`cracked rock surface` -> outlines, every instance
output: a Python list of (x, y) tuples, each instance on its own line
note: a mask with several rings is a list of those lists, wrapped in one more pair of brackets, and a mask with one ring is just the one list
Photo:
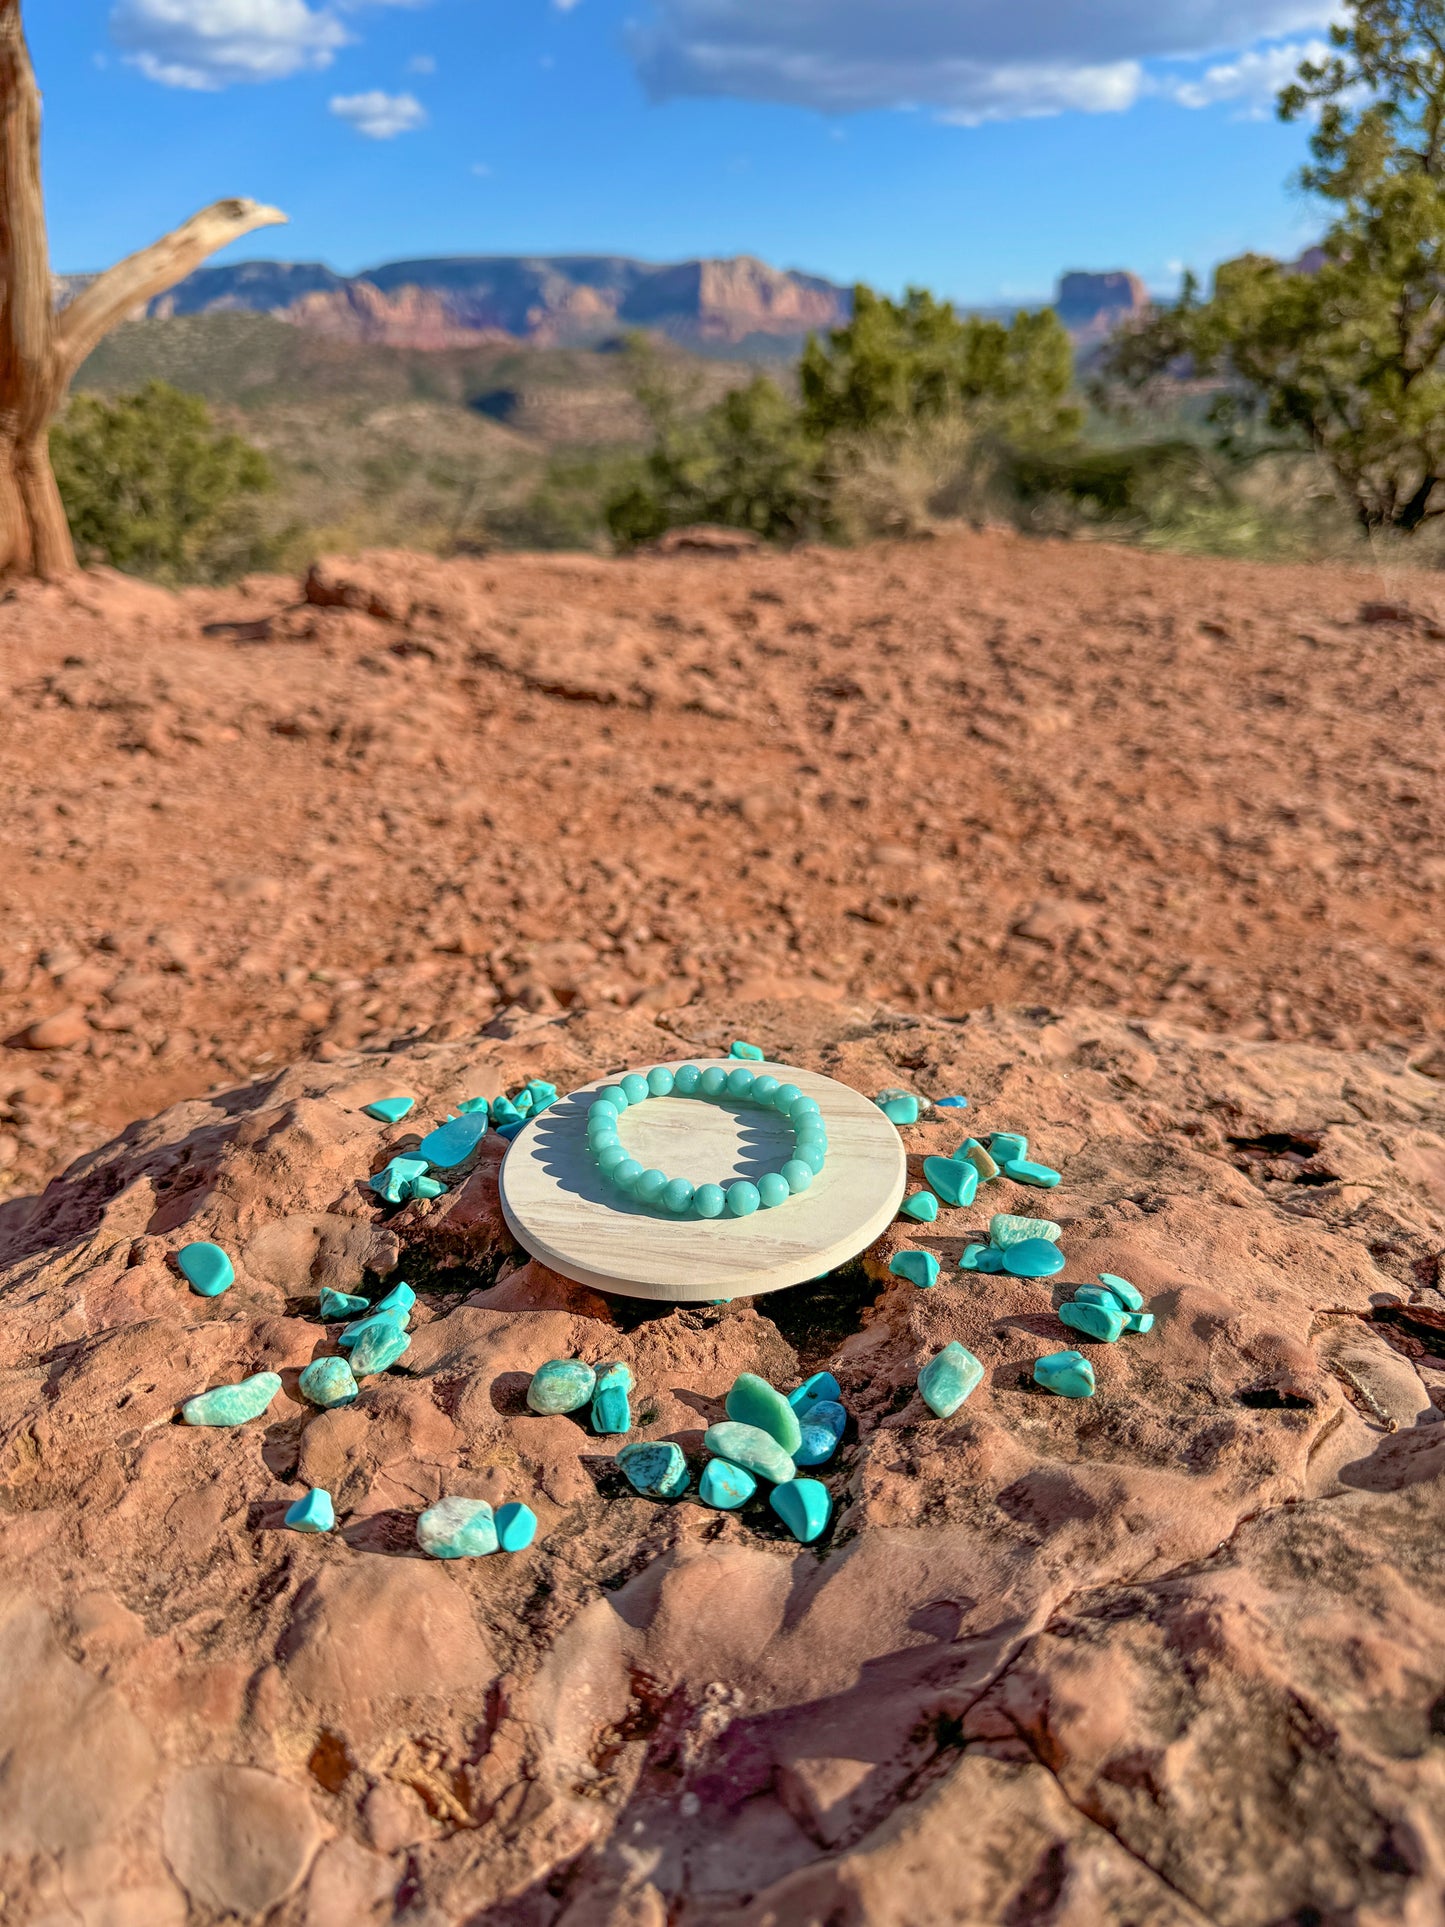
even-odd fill
[[(916, 1927), (922, 1923), (1425, 1927), (1445, 1916), (1445, 1293), (1445, 1087), (1393, 1054), (1224, 1037), (1075, 1010), (999, 1008), (958, 1020), (806, 1000), (510, 1014), (471, 1038), (336, 1055), (171, 1108), (81, 1159), (41, 1195), (0, 1208), (0, 1876), (5, 1927), (176, 1927), (247, 1919), (284, 1927), (696, 1927)], [(562, 1087), (663, 1056), (715, 1054), (734, 1035), (860, 1088), (968, 1093), (973, 1108), (906, 1131), (911, 1175), (970, 1131), (1021, 1129), (1065, 1181), (1047, 1200), (1069, 1263), (1052, 1281), (959, 1273), (956, 1258), (996, 1210), (1036, 1211), (1039, 1195), (1002, 1182), (929, 1224), (902, 1222), (859, 1262), (818, 1285), (727, 1306), (672, 1309), (605, 1299), (525, 1260), (499, 1219), (495, 1135), (439, 1201), (383, 1208), (364, 1180), (460, 1100), (544, 1076)], [(816, 1547), (796, 1546), (761, 1500), (731, 1515), (695, 1503), (700, 1440), (740, 1370), (786, 1385), (826, 1365), (854, 1418), (827, 1479), (836, 1516)], [(528, 1413), (526, 1376), (550, 1356), (629, 1364), (637, 1438), (676, 1440), (693, 1465), (692, 1496), (666, 1505), (636, 1496), (578, 1417)], [(411, 1349), (350, 1406), (317, 1412), (295, 1390), (299, 1369), (331, 1348), (315, 1304), (322, 1285), (375, 1294), (402, 1276), (418, 1289)], [(1157, 1317), (1152, 1334), (1091, 1346), (1098, 1396), (1067, 1402), (1030, 1385), (1032, 1360), (1073, 1343), (1055, 1308), (1099, 1270), (1131, 1278)], [(528, 1552), (439, 1565), (416, 1548), (415, 1516), (445, 1493), (534, 1506), (540, 1529)], [(178, 1426), (180, 1402), (211, 1385), (271, 1369), (284, 1387), (264, 1419), (228, 1433)], [(915, 1393), (918, 1365), (956, 1338), (982, 1361), (983, 1383), (951, 1420), (934, 1419)], [(213, 1301), (188, 1292), (169, 1255), (199, 1237), (232, 1253), (238, 1282)], [(335, 1496), (338, 1530), (308, 1538), (281, 1529), (285, 1506), (314, 1484)], [(925, 1292), (886, 1270), (904, 1244), (940, 1257), (940, 1283)], [(400, 1125), (375, 1123), (359, 1107), (401, 1090), (419, 1101)]]

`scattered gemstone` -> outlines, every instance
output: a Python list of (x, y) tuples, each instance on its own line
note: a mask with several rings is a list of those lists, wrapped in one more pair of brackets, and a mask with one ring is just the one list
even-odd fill
[(188, 1425), (228, 1427), (241, 1425), (264, 1414), (281, 1387), (281, 1379), (275, 1372), (262, 1372), (234, 1384), (221, 1386), (186, 1400), (181, 1409), (182, 1420)]
[(978, 1187), (979, 1173), (971, 1162), (961, 1157), (928, 1156), (923, 1160), (923, 1173), (926, 1184), (942, 1199), (950, 1205), (966, 1206), (972, 1203)]
[(980, 1361), (959, 1342), (953, 1340), (919, 1370), (917, 1382), (919, 1391), (927, 1407), (940, 1417), (949, 1418), (964, 1402), (982, 1380), (983, 1370)]
[(1133, 1333), (1146, 1333), (1152, 1330), (1154, 1323), (1154, 1313), (1145, 1312), (1127, 1312), (1123, 1313), (1124, 1330)]
[(522, 1114), (507, 1095), (503, 1094), (491, 1101), (489, 1108), (490, 1121), (495, 1125), (507, 1122), (522, 1120)]
[(418, 1181), (426, 1177), (427, 1165), (424, 1159), (397, 1156), (392, 1158), (384, 1168), (369, 1179), (369, 1186), (388, 1204), (400, 1204), (417, 1195), (414, 1187)]
[(1113, 1292), (1102, 1285), (1092, 1285), (1086, 1284), (1076, 1288), (1074, 1295), (1075, 1302), (1091, 1303), (1109, 1310), (1122, 1312), (1125, 1308)]
[(827, 1426), (840, 1439), (847, 1426), (847, 1412), (840, 1400), (821, 1398), (810, 1401), (799, 1414), (801, 1425), (818, 1424)]
[(1023, 1159), (1006, 1160), (1002, 1167), (1004, 1175), (1015, 1182), (1040, 1188), (1054, 1188), (1061, 1183), (1061, 1174), (1053, 1168)]
[(531, 1508), (520, 1502), (507, 1502), (495, 1510), (494, 1523), (500, 1550), (510, 1553), (521, 1552), (534, 1541), (537, 1529), (537, 1519)]
[(699, 1479), (699, 1496), (704, 1504), (716, 1509), (733, 1510), (747, 1503), (757, 1490), (758, 1481), (750, 1471), (723, 1458), (713, 1458), (705, 1466)]
[(939, 1260), (930, 1252), (918, 1250), (906, 1250), (896, 1254), (890, 1263), (890, 1273), (909, 1279), (921, 1288), (930, 1288), (936, 1283), (940, 1269)]
[(709, 1454), (722, 1458), (774, 1483), (780, 1483), (793, 1479), (795, 1463), (771, 1435), (753, 1426), (729, 1421), (710, 1426), (704, 1436), (704, 1445)]
[(1111, 1292), (1126, 1309), (1132, 1312), (1141, 1312), (1144, 1307), (1144, 1299), (1142, 1293), (1126, 1279), (1114, 1274), (1098, 1274), (1100, 1283)]
[(496, 1135), (508, 1143), (514, 1139), (524, 1126), (527, 1120), (519, 1117), (504, 1121), (495, 1127)]
[(1063, 1351), (1037, 1359), (1033, 1368), (1033, 1380), (1045, 1389), (1066, 1397), (1081, 1398), (1092, 1396), (1096, 1390), (1093, 1365), (1077, 1351)]
[(976, 1242), (966, 1246), (959, 1260), (959, 1269), (972, 1271), (982, 1269), (978, 1260), (992, 1248)]
[(965, 1095), (951, 1095), (934, 1100), (935, 1107), (959, 1109), (968, 1108), (969, 1101)]
[(645, 1496), (673, 1499), (688, 1488), (689, 1476), (685, 1456), (676, 1442), (658, 1442), (637, 1442), (624, 1447), (617, 1455), (616, 1462), (636, 1491)]
[(895, 1126), (909, 1127), (917, 1124), (920, 1112), (918, 1098), (908, 1092), (877, 1098), (877, 1105)]
[(1063, 1269), (1066, 1260), (1058, 1245), (1045, 1238), (1030, 1238), (1009, 1246), (1002, 1253), (1003, 1269), (1012, 1275), (1027, 1278), (1041, 1278), (1053, 1276)]
[(313, 1361), (299, 1373), (298, 1389), (309, 1402), (324, 1409), (352, 1402), (358, 1396), (358, 1385), (350, 1364), (345, 1358), (325, 1357)]
[(337, 1337), (337, 1343), (345, 1350), (351, 1350), (369, 1330), (378, 1325), (385, 1325), (404, 1331), (409, 1321), (405, 1313), (378, 1311), (369, 1312), (366, 1316), (343, 1327)]
[(335, 1512), (331, 1495), (325, 1489), (315, 1488), (291, 1504), (284, 1515), (284, 1524), (293, 1530), (304, 1533), (320, 1534), (331, 1531), (335, 1525)]
[(363, 1296), (339, 1291), (329, 1287), (322, 1287), (319, 1300), (319, 1312), (322, 1319), (327, 1320), (350, 1316), (357, 1312), (365, 1312), (368, 1308), (368, 1302)]
[(399, 1096), (374, 1101), (362, 1107), (364, 1113), (379, 1121), (387, 1123), (395, 1123), (406, 1117), (416, 1104), (413, 1096)]
[(828, 1463), (838, 1451), (839, 1439), (830, 1426), (814, 1423), (810, 1420), (802, 1425), (799, 1447), (794, 1456), (796, 1466), (811, 1467)]
[(825, 1529), (830, 1515), (831, 1503), (827, 1489), (820, 1481), (809, 1479), (794, 1479), (789, 1483), (777, 1485), (769, 1496), (770, 1505), (796, 1539), (805, 1544), (815, 1542)]
[(531, 1099), (531, 1115), (535, 1116), (558, 1100), (558, 1092), (556, 1086), (548, 1081), (535, 1079), (528, 1082), (525, 1090)]
[(411, 1340), (407, 1332), (388, 1317), (375, 1320), (357, 1339), (351, 1351), (351, 1368), (357, 1379), (387, 1371), (409, 1348)]
[(459, 1165), (476, 1150), (486, 1131), (488, 1121), (479, 1113), (468, 1113), (452, 1118), (423, 1137), (415, 1155), (433, 1167), (445, 1170)]
[(1106, 1343), (1115, 1343), (1124, 1331), (1124, 1313), (1116, 1309), (1112, 1311), (1103, 1306), (1086, 1302), (1073, 1301), (1060, 1306), (1058, 1316), (1067, 1326)]
[(901, 1206), (902, 1213), (915, 1221), (932, 1222), (936, 1220), (938, 1215), (938, 1200), (930, 1190), (922, 1190), (909, 1196)]
[(235, 1274), (231, 1259), (221, 1247), (209, 1242), (193, 1242), (181, 1248), (177, 1255), (178, 1267), (196, 1293), (207, 1298), (219, 1296), (234, 1282)]
[(621, 1435), (630, 1431), (632, 1422), (628, 1394), (632, 1386), (632, 1375), (625, 1363), (613, 1362), (598, 1369), (590, 1416), (593, 1429), (601, 1435)]
[(437, 1559), (453, 1559), (489, 1555), (497, 1550), (499, 1541), (492, 1507), (485, 1501), (454, 1496), (444, 1498), (422, 1512), (417, 1521), (416, 1537), (423, 1550)]
[(766, 1062), (765, 1052), (757, 1046), (742, 1040), (735, 1040), (730, 1047), (729, 1054), (731, 1058), (754, 1062)]
[(529, 1119), (533, 1112), (533, 1101), (530, 1091), (523, 1089), (510, 1100), (519, 1117), (524, 1120)]
[(409, 1314), (416, 1301), (416, 1293), (405, 1281), (399, 1281), (397, 1285), (378, 1302), (374, 1308), (377, 1313), (390, 1313)]
[(987, 1147), (990, 1154), (1001, 1168), (1007, 1162), (1028, 1158), (1028, 1139), (1021, 1134), (996, 1132), (990, 1134)]
[(991, 1243), (1001, 1249), (1031, 1239), (1046, 1239), (1057, 1242), (1062, 1228), (1056, 1222), (1006, 1213), (995, 1213), (990, 1221), (989, 1234)]
[(534, 1373), (528, 1387), (525, 1401), (531, 1411), (541, 1414), (563, 1414), (578, 1410), (592, 1400), (596, 1384), (596, 1372), (591, 1365), (576, 1359), (554, 1359), (546, 1362)]
[(791, 1456), (795, 1451), (800, 1439), (800, 1417), (786, 1397), (760, 1376), (744, 1372), (736, 1379), (726, 1398), (725, 1408), (728, 1419), (756, 1428), (768, 1434)]
[(987, 1148), (976, 1139), (968, 1138), (958, 1153), (959, 1158), (966, 1159), (975, 1166), (981, 1183), (987, 1183), (999, 1177), (999, 1167)]
[(801, 1385), (788, 1395), (788, 1401), (796, 1412), (813, 1400), (841, 1401), (841, 1387), (835, 1376), (828, 1371), (821, 1371), (810, 1376)]
[(474, 1096), (461, 1101), (457, 1107), (458, 1112), (463, 1114), (486, 1113), (489, 1107), (489, 1100), (484, 1097)]

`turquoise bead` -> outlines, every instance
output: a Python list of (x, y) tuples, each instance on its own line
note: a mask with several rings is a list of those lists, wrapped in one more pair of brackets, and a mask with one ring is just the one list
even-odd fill
[(754, 1100), (762, 1105), (770, 1105), (780, 1086), (780, 1080), (770, 1074), (755, 1076), (752, 1092)]
[(596, 1372), (591, 1365), (576, 1359), (557, 1359), (548, 1361), (534, 1372), (526, 1393), (526, 1403), (533, 1412), (550, 1415), (569, 1413), (589, 1403), (595, 1390)]
[(599, 1368), (590, 1414), (593, 1429), (601, 1435), (619, 1435), (630, 1431), (632, 1422), (628, 1394), (632, 1384), (631, 1370), (623, 1363), (615, 1362)]
[(1104, 1343), (1115, 1343), (1123, 1333), (1125, 1315), (1124, 1311), (1086, 1302), (1071, 1301), (1059, 1307), (1058, 1316), (1064, 1324)]
[(913, 1194), (904, 1201), (901, 1207), (902, 1213), (915, 1221), (926, 1222), (936, 1221), (938, 1214), (938, 1200), (931, 1191), (925, 1190)]
[(697, 1188), (693, 1200), (693, 1207), (699, 1216), (705, 1219), (715, 1219), (721, 1216), (726, 1208), (726, 1194), (720, 1186), (710, 1183), (705, 1183)]
[(404, 1281), (399, 1281), (397, 1285), (375, 1305), (374, 1311), (379, 1314), (409, 1314), (416, 1301), (415, 1291)]
[(993, 1158), (1001, 1166), (1007, 1162), (1027, 1158), (1029, 1140), (1021, 1134), (996, 1132), (989, 1135), (988, 1148)]
[(362, 1107), (364, 1113), (379, 1121), (395, 1123), (406, 1117), (416, 1103), (413, 1096), (399, 1096), (375, 1101)]
[(921, 1288), (930, 1288), (936, 1283), (940, 1269), (939, 1260), (933, 1253), (919, 1250), (906, 1250), (894, 1255), (889, 1268), (891, 1273), (909, 1279)]
[(178, 1267), (196, 1293), (209, 1298), (221, 1295), (235, 1281), (233, 1262), (222, 1248), (210, 1242), (193, 1242), (181, 1248), (177, 1255)]
[(785, 1115), (789, 1115), (793, 1104), (803, 1096), (802, 1092), (795, 1084), (785, 1083), (780, 1085), (772, 1100), (772, 1108)]
[(620, 1113), (616, 1106), (609, 1101), (598, 1097), (589, 1106), (587, 1115), (589, 1127), (593, 1125), (607, 1125), (615, 1130)]
[(757, 1188), (761, 1206), (766, 1209), (775, 1208), (785, 1202), (792, 1195), (791, 1188), (786, 1178), (779, 1172), (770, 1172), (760, 1177), (757, 1183)]
[(1056, 1242), (1061, 1234), (1061, 1227), (1055, 1222), (1006, 1213), (995, 1213), (990, 1220), (989, 1234), (991, 1243), (1001, 1249), (1032, 1239), (1046, 1239)]
[(675, 1083), (674, 1074), (664, 1066), (658, 1066), (651, 1069), (646, 1075), (646, 1084), (652, 1097), (665, 1097), (673, 1092)]
[(1110, 1291), (1128, 1311), (1137, 1313), (1143, 1310), (1144, 1302), (1142, 1293), (1126, 1279), (1114, 1274), (1098, 1274), (1100, 1283)]
[(478, 1112), (452, 1118), (426, 1135), (418, 1146), (416, 1155), (435, 1169), (452, 1169), (464, 1162), (476, 1149), (487, 1129), (487, 1119)]
[(309, 1402), (323, 1409), (327, 1409), (352, 1402), (359, 1395), (357, 1382), (348, 1360), (337, 1357), (324, 1357), (313, 1361), (299, 1373), (298, 1389)]
[(734, 1040), (730, 1047), (729, 1056), (735, 1059), (757, 1062), (765, 1062), (765, 1052), (759, 1047), (743, 1040)]
[(716, 1509), (733, 1510), (747, 1503), (757, 1490), (758, 1480), (750, 1471), (723, 1458), (714, 1458), (705, 1465), (699, 1481), (699, 1496), (704, 1504)]
[(1033, 1379), (1043, 1388), (1069, 1398), (1091, 1397), (1095, 1391), (1095, 1377), (1092, 1363), (1076, 1351), (1064, 1351), (1037, 1359), (1033, 1368)]
[(626, 1091), (619, 1083), (602, 1088), (598, 1091), (596, 1101), (609, 1103), (620, 1113), (629, 1107), (630, 1100)]
[(724, 1093), (727, 1087), (728, 1072), (720, 1066), (713, 1065), (702, 1071), (700, 1079), (700, 1091), (705, 1098), (716, 1099)]
[(774, 1483), (780, 1483), (793, 1478), (795, 1468), (792, 1458), (771, 1435), (756, 1427), (739, 1422), (727, 1421), (709, 1427), (704, 1436), (704, 1446), (711, 1456), (722, 1458)]
[(1061, 1174), (1050, 1167), (1023, 1159), (1005, 1161), (1002, 1166), (1003, 1174), (1015, 1182), (1041, 1188), (1056, 1188), (1061, 1182)]
[(639, 1104), (645, 1101), (650, 1094), (646, 1078), (634, 1072), (625, 1075), (620, 1081), (620, 1085), (630, 1104)]
[(795, 1463), (802, 1468), (827, 1464), (838, 1451), (839, 1438), (829, 1425), (815, 1422), (810, 1415), (802, 1425), (800, 1443), (795, 1455)]
[(788, 1395), (788, 1401), (797, 1410), (809, 1403), (818, 1400), (834, 1402), (841, 1401), (841, 1387), (835, 1376), (827, 1371), (821, 1371), (810, 1376), (801, 1385)]
[(740, 1218), (751, 1215), (759, 1209), (761, 1200), (757, 1187), (747, 1180), (740, 1180), (728, 1187), (726, 1195), (728, 1212), (733, 1216)]
[(821, 1109), (816, 1099), (801, 1094), (789, 1104), (787, 1114), (795, 1125), (799, 1125), (804, 1118), (821, 1116)]
[(596, 1154), (596, 1162), (600, 1171), (610, 1178), (623, 1163), (631, 1162), (630, 1155), (618, 1140), (599, 1148)]
[(674, 1074), (673, 1090), (677, 1096), (692, 1096), (697, 1092), (702, 1075), (698, 1066), (688, 1063), (680, 1067)]
[(643, 1170), (640, 1176), (631, 1185), (633, 1195), (641, 1202), (652, 1205), (659, 1201), (669, 1181), (665, 1173), (655, 1167)]
[(611, 1127), (588, 1127), (588, 1142), (595, 1161), (601, 1153), (621, 1145), (621, 1140), (615, 1128)]
[(725, 1408), (728, 1419), (767, 1433), (791, 1456), (800, 1438), (800, 1423), (798, 1415), (785, 1396), (758, 1375), (744, 1372), (737, 1377), (726, 1398)]
[(338, 1291), (330, 1287), (322, 1287), (319, 1299), (319, 1315), (324, 1320), (331, 1320), (342, 1317), (348, 1317), (358, 1312), (365, 1312), (368, 1308), (368, 1302), (363, 1296)]
[(1057, 1244), (1041, 1237), (1023, 1240), (1003, 1250), (1003, 1269), (1014, 1276), (1028, 1278), (1042, 1278), (1055, 1275), (1065, 1267), (1065, 1257)]
[(188, 1399), (181, 1408), (182, 1419), (187, 1425), (229, 1427), (240, 1425), (262, 1415), (281, 1389), (281, 1378), (273, 1372), (263, 1372), (234, 1384), (221, 1386)]
[(982, 1380), (983, 1369), (979, 1360), (957, 1341), (953, 1341), (922, 1367), (917, 1380), (919, 1391), (926, 1405), (939, 1417), (949, 1418), (965, 1401)]
[(495, 1510), (494, 1523), (500, 1550), (510, 1553), (520, 1552), (532, 1544), (537, 1530), (537, 1519), (531, 1508), (520, 1502), (507, 1502)]
[(727, 1074), (726, 1085), (728, 1094), (735, 1099), (746, 1099), (751, 1095), (754, 1082), (754, 1075), (745, 1069), (739, 1068)]
[(616, 1455), (616, 1463), (635, 1489), (644, 1496), (673, 1499), (687, 1489), (689, 1478), (685, 1457), (680, 1447), (675, 1442), (636, 1442), (625, 1447)]
[(289, 1506), (284, 1516), (284, 1524), (291, 1529), (303, 1533), (327, 1533), (335, 1527), (335, 1513), (331, 1495), (325, 1489), (315, 1488)]
[(644, 1174), (645, 1167), (635, 1158), (626, 1157), (612, 1166), (610, 1173), (611, 1179), (617, 1188), (629, 1191)]
[(411, 1340), (406, 1332), (388, 1319), (377, 1319), (356, 1341), (351, 1352), (351, 1369), (357, 1378), (382, 1373), (391, 1367), (409, 1348)]
[(945, 1157), (929, 1156), (923, 1160), (923, 1179), (937, 1195), (950, 1205), (965, 1207), (972, 1203), (977, 1191), (979, 1180), (978, 1170), (971, 1162), (960, 1156)]
[(815, 1542), (826, 1528), (831, 1510), (831, 1501), (826, 1487), (819, 1481), (808, 1479), (795, 1479), (791, 1482), (776, 1486), (769, 1496), (770, 1505), (797, 1540), (805, 1544)]
[(422, 1512), (417, 1521), (416, 1537), (423, 1550), (436, 1559), (452, 1559), (490, 1555), (498, 1549), (498, 1536), (492, 1508), (486, 1501), (447, 1496)]
[(662, 1193), (660, 1202), (669, 1211), (678, 1216), (686, 1212), (693, 1206), (695, 1195), (695, 1187), (687, 1179), (675, 1178), (668, 1181)]
[(815, 1176), (823, 1170), (826, 1159), (826, 1150), (816, 1143), (809, 1143), (806, 1147), (798, 1150), (798, 1161), (805, 1163)]
[(815, 1173), (811, 1165), (802, 1159), (795, 1157), (782, 1166), (780, 1174), (787, 1184), (790, 1192), (796, 1194), (807, 1190), (813, 1181)]

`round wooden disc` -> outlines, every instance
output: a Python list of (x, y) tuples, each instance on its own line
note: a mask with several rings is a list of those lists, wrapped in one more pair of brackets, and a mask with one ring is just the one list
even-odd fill
[[(587, 1111), (598, 1090), (618, 1077), (605, 1077), (555, 1102), (515, 1137), (501, 1165), (500, 1192), (504, 1217), (517, 1240), (535, 1259), (574, 1280), (611, 1293), (672, 1302), (705, 1302), (755, 1296), (818, 1278), (862, 1252), (893, 1222), (907, 1181), (905, 1152), (896, 1128), (877, 1106), (857, 1092), (825, 1076), (770, 1062), (743, 1067), (796, 1085), (819, 1103), (830, 1141), (824, 1169), (807, 1191), (744, 1219), (678, 1217), (635, 1200), (605, 1182), (585, 1140)], [(777, 1170), (791, 1153), (792, 1128), (779, 1114), (754, 1106), (670, 1097), (653, 1098), (621, 1115), (620, 1136), (631, 1155), (673, 1177), (723, 1184)], [(731, 1071), (739, 1060), (679, 1059), (670, 1064), (720, 1062)]]

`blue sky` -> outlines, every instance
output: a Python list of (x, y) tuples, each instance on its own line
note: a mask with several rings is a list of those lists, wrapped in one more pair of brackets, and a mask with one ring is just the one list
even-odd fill
[(1330, 18), (1320, 0), (569, 0), (30, 0), (26, 22), (46, 104), (45, 164), (54, 266), (69, 271), (103, 266), (221, 194), (248, 194), (287, 209), (292, 223), (240, 244), (231, 255), (324, 260), (345, 272), (390, 259), (442, 253), (621, 252), (658, 260), (738, 252), (894, 291), (913, 281), (979, 304), (1046, 295), (1060, 269), (1131, 267), (1156, 288), (1245, 248), (1295, 253), (1315, 235), (1318, 217), (1287, 183), (1304, 155), (1304, 132), (1273, 120), (1272, 94)]

